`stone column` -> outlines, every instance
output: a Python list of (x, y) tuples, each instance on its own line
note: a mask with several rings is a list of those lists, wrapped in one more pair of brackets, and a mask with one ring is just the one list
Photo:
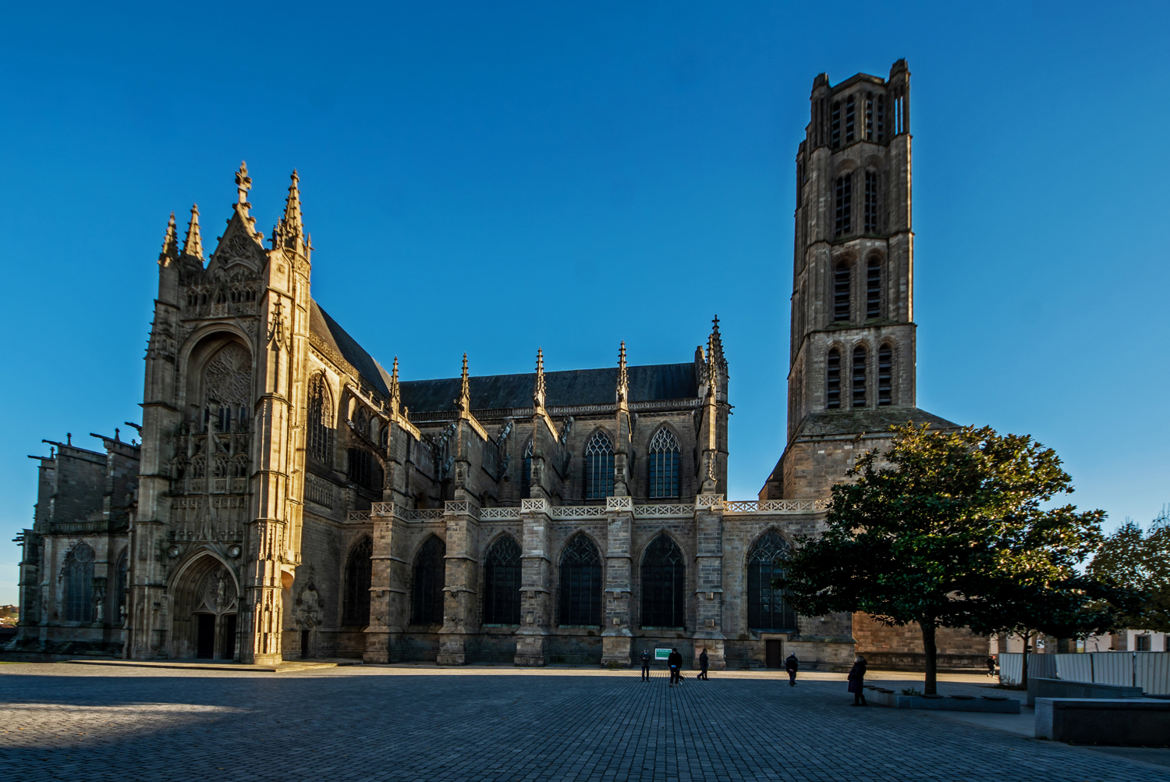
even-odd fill
[(401, 657), (401, 642), (406, 629), (408, 597), (406, 587), (409, 567), (402, 555), (406, 533), (406, 522), (400, 515), (401, 511), (395, 504), (386, 502), (373, 504), (371, 515), (373, 530), (373, 547), (371, 559), (370, 619), (366, 631), (366, 642), (363, 660), (368, 663), (397, 662)]
[(606, 510), (607, 521), (606, 570), (605, 605), (602, 636), (603, 646), (602, 665), (608, 667), (629, 667), (631, 663), (631, 647), (632, 641), (630, 604), (632, 591), (632, 557), (633, 500), (629, 497), (608, 497)]
[(707, 649), (710, 668), (719, 670), (726, 667), (722, 618), (723, 614), (722, 549), (723, 532), (722, 495), (703, 494), (696, 497), (695, 506), (695, 522), (696, 542), (695, 571), (696, 625), (693, 637), (696, 659), (700, 649)]
[(469, 637), (479, 631), (479, 531), (478, 508), (471, 500), (463, 499), (445, 502), (446, 544), (444, 601), (444, 623), (439, 632), (440, 647), (437, 662), (442, 665), (461, 665), (466, 663), (466, 645)]
[(521, 624), (516, 634), (515, 664), (519, 666), (544, 666), (547, 661), (547, 642), (552, 622), (552, 599), (551, 586), (553, 575), (549, 549), (549, 506), (547, 500), (542, 498), (522, 499), (521, 511), (522, 533)]

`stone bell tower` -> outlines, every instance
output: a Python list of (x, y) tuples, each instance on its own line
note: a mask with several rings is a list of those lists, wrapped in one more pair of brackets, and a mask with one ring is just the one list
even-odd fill
[(910, 74), (904, 59), (894, 63), (886, 79), (861, 73), (833, 86), (822, 73), (813, 82), (810, 121), (797, 153), (795, 230), (786, 452), (759, 495), (764, 499), (824, 497), (853, 463), (857, 454), (874, 445), (858, 446), (862, 438), (883, 435), (892, 424), (927, 421), (941, 425), (954, 425), (916, 409), (916, 326), (913, 319), (913, 236), (911, 214)]

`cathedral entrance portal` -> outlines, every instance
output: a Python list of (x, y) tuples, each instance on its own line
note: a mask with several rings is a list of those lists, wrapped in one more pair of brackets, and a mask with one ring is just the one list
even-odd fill
[(237, 629), (238, 591), (234, 577), (219, 559), (206, 553), (193, 560), (176, 574), (172, 589), (174, 607), (170, 647), (170, 653), (174, 658), (233, 659), (237, 656)]

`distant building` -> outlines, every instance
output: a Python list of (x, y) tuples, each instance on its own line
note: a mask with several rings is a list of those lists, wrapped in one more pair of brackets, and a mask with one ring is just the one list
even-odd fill
[[(310, 295), (312, 244), (303, 222), (298, 177), (293, 175), (283, 215), (267, 238), (256, 230), (248, 199), (252, 179), (241, 165), (227, 228), (206, 260), (196, 208), (181, 247), (172, 215), (159, 258), (159, 286), (146, 361), (141, 448), (104, 437), (105, 454), (60, 444), (42, 463), (37, 518), (23, 536), (21, 646), (48, 650), (86, 644), (139, 658), (212, 657), (262, 663), (297, 656), (357, 656), (371, 662), (399, 661), (629, 664), (641, 649), (664, 645), (708, 653), (712, 666), (778, 664), (789, 650), (811, 664), (844, 665), (858, 642), (868, 650), (901, 638), (870, 627), (866, 617), (796, 615), (772, 585), (779, 558), (795, 535), (821, 531), (828, 492), (862, 450), (882, 445), (890, 423), (952, 424), (915, 407), (908, 69), (899, 60), (886, 79), (861, 74), (833, 87), (823, 74), (814, 81), (811, 119), (799, 151), (787, 448), (755, 501), (727, 501), (729, 371), (717, 322), (690, 359), (660, 366), (630, 365), (623, 342), (615, 367), (546, 373), (538, 351), (534, 373), (474, 376), (466, 356), (456, 378), (407, 381), (374, 360)], [(483, 315), (472, 304), (450, 305), (444, 316), (476, 323)], [(421, 330), (390, 317), (403, 339), (418, 339)]]

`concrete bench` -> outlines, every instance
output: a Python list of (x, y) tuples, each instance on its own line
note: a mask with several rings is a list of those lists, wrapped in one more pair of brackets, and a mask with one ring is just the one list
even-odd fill
[(1142, 688), (1138, 687), (1074, 681), (1040, 677), (1029, 678), (1027, 690), (1027, 706), (1033, 706), (1037, 698), (1069, 698), (1082, 699), (1105, 698), (1141, 698), (1143, 694)]
[(1039, 697), (1035, 702), (1035, 737), (1071, 743), (1127, 746), (1170, 747), (1170, 700), (1138, 698), (1114, 699), (1093, 698), (1087, 699)]

